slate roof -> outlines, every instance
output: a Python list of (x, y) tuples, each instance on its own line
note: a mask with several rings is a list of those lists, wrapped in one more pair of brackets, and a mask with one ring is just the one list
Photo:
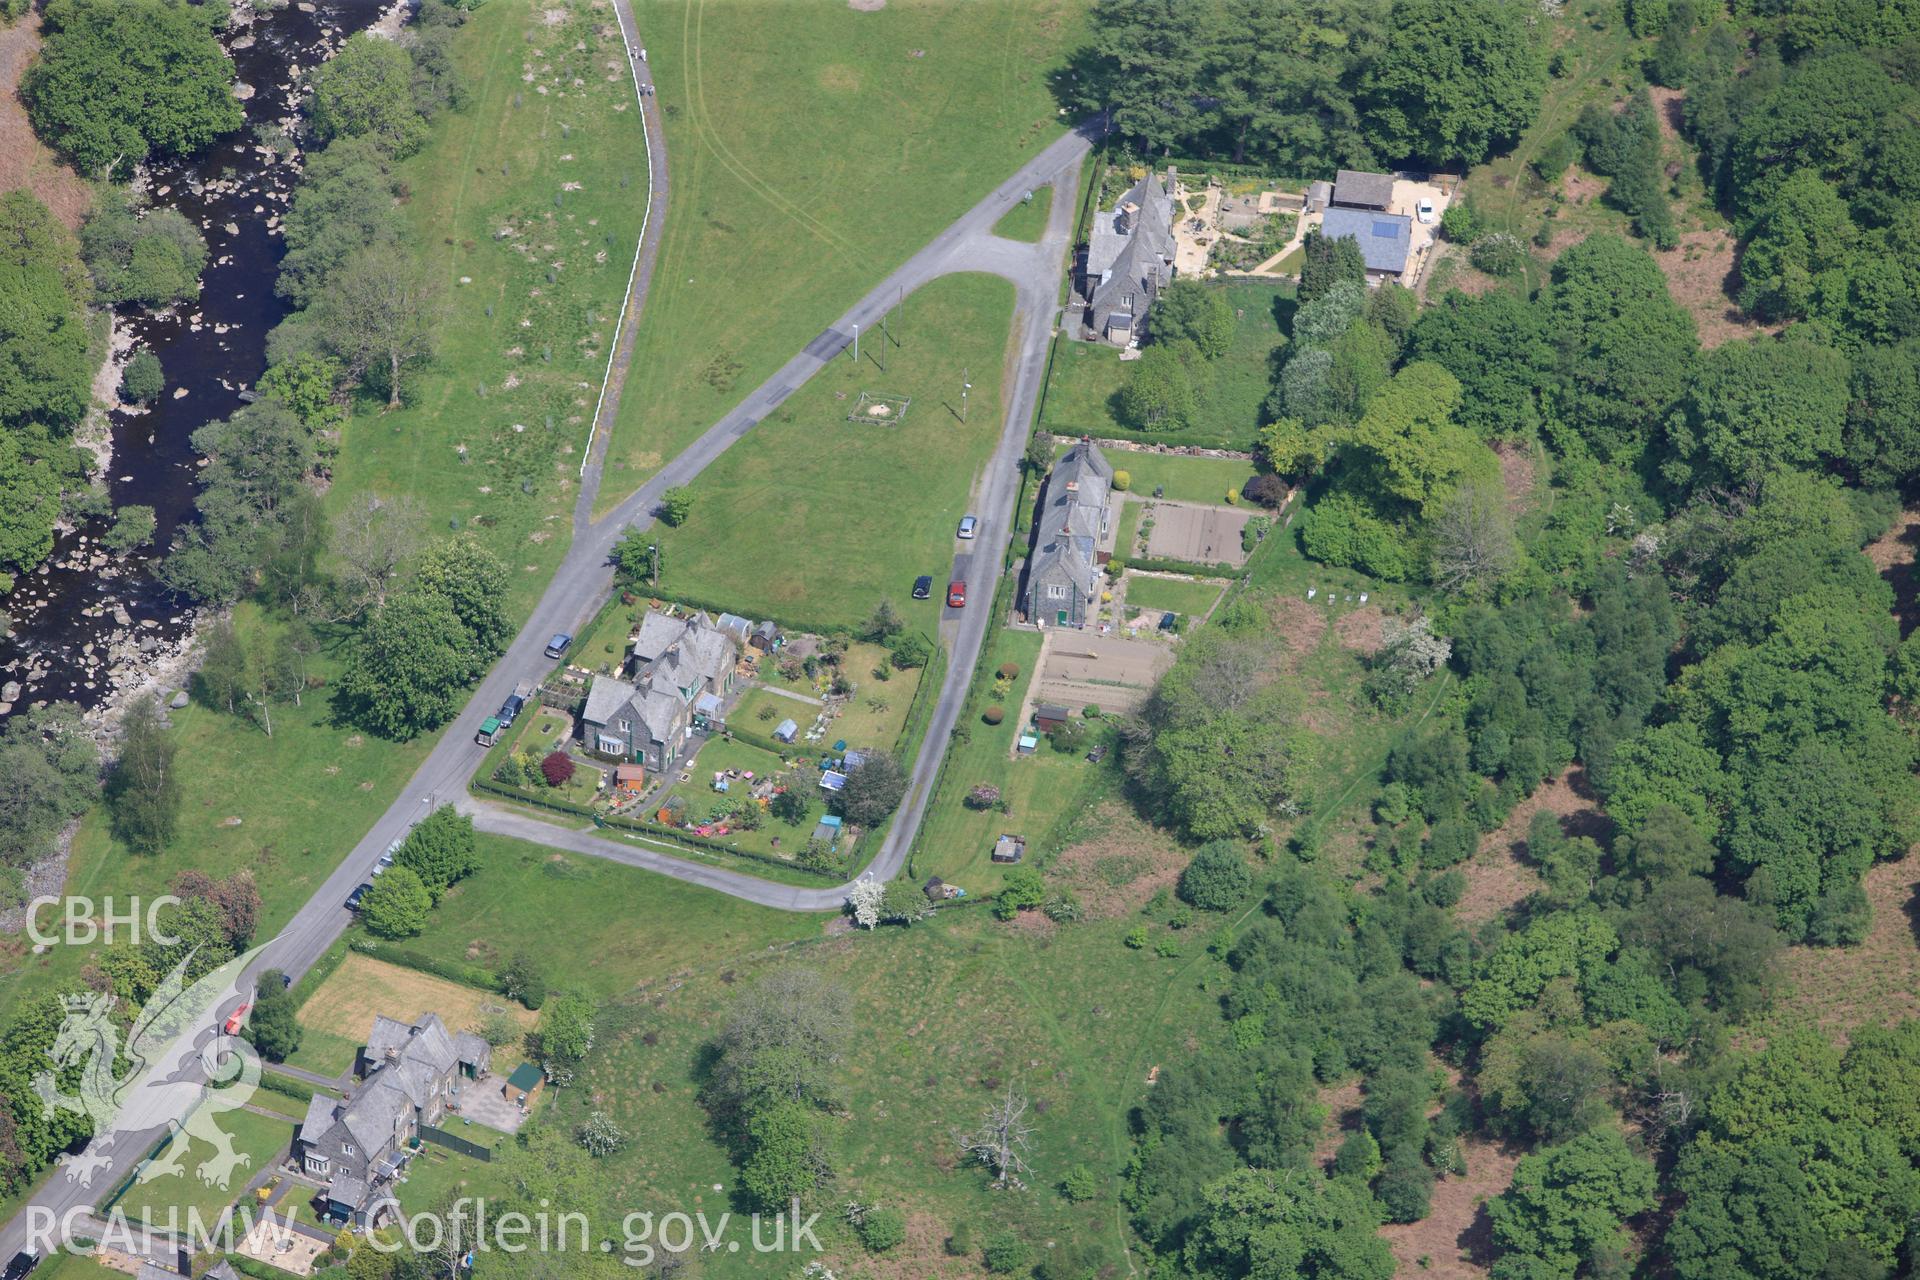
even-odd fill
[(1350, 238), (1358, 242), (1367, 270), (1397, 274), (1404, 271), (1410, 252), (1412, 219), (1406, 216), (1376, 212), (1371, 210), (1334, 208), (1327, 211), (1322, 224), (1322, 234), (1333, 239)]
[(1091, 591), (1098, 572), (1090, 557), (1084, 554), (1074, 540), (1067, 538), (1054, 538), (1042, 545), (1029, 572), (1030, 593), (1033, 586), (1057, 575), (1065, 575), (1084, 596)]
[(1096, 559), (1098, 539), (1103, 531), (1107, 500), (1110, 494), (1113, 469), (1097, 447), (1086, 441), (1079, 441), (1055, 465), (1047, 483), (1047, 516), (1042, 536), (1064, 535), (1076, 541), (1084, 558), (1090, 563)]
[(392, 1140), (404, 1125), (398, 1124), (415, 1106), (405, 1092), (387, 1082), (388, 1070), (382, 1069), (347, 1105), (340, 1119), (363, 1152), (370, 1156)]
[(683, 705), (677, 696), (650, 691), (634, 704), (640, 719), (653, 741), (665, 743), (670, 741), (679, 712)]
[(1088, 250), (1088, 277), (1093, 282), (1090, 302), (1097, 311), (1112, 313), (1116, 302), (1132, 295), (1147, 303), (1171, 277), (1175, 247), (1172, 231), (1172, 200), (1155, 172), (1149, 172), (1121, 201), (1114, 213), (1097, 215)]
[(305, 1144), (319, 1141), (334, 1124), (337, 1100), (324, 1094), (315, 1093), (310, 1099), (306, 1116), (302, 1123), (298, 1133), (299, 1140)]
[(461, 1032), (453, 1035), (453, 1047), (460, 1063), (477, 1068), (487, 1066), (490, 1062), (491, 1048), (483, 1038), (470, 1032)]
[(1377, 209), (1384, 209), (1391, 205), (1393, 181), (1392, 175), (1365, 171), (1343, 170), (1337, 172), (1333, 190), (1333, 204)]
[(596, 675), (592, 680), (582, 717), (583, 721), (590, 724), (603, 725), (610, 723), (615, 713), (633, 699), (638, 691), (633, 685), (608, 677)]
[(678, 641), (685, 629), (684, 621), (649, 609), (633, 639), (634, 655), (643, 663), (650, 663), (656, 660)]
[(333, 1178), (328, 1193), (329, 1200), (335, 1203), (349, 1205), (356, 1209), (363, 1207), (369, 1192), (367, 1184), (360, 1179), (344, 1174)]

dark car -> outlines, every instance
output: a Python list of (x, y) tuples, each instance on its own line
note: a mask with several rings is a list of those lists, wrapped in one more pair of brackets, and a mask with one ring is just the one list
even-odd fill
[(363, 882), (354, 889), (345, 903), (348, 910), (358, 911), (363, 898), (373, 887), (370, 882)]
[(551, 638), (545, 650), (547, 658), (557, 659), (563, 656), (570, 647), (573, 641), (573, 636), (569, 633), (558, 633)]
[(915, 579), (912, 590), (912, 598), (922, 600), (930, 598), (933, 582), (932, 575), (922, 575)]
[(31, 1250), (24, 1250), (15, 1254), (5, 1267), (4, 1280), (22, 1280), (35, 1269), (40, 1260), (39, 1256)]
[(496, 718), (498, 719), (503, 727), (511, 725), (525, 705), (525, 699), (520, 695), (516, 694), (510, 696), (503, 704)]

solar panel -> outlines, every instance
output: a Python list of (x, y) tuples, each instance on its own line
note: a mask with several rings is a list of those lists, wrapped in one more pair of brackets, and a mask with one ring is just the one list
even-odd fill
[(1388, 221), (1375, 221), (1372, 225), (1372, 233), (1375, 237), (1387, 239), (1397, 239), (1398, 233), (1398, 224)]

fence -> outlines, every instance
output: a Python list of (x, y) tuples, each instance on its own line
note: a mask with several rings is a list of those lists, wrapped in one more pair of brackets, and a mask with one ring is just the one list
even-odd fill
[(470, 1140), (432, 1126), (422, 1125), (418, 1131), (422, 1141), (438, 1145), (483, 1162), (491, 1162), (491, 1148), (475, 1143)]

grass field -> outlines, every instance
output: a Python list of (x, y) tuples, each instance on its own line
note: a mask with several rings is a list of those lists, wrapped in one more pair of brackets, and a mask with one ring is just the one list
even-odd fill
[[(846, 1095), (844, 1110), (824, 1128), (838, 1176), (829, 1197), (899, 1207), (907, 1217), (907, 1242), (878, 1260), (864, 1253), (833, 1214), (823, 1215), (824, 1264), (836, 1274), (955, 1277), (976, 1274), (980, 1241), (1000, 1225), (1014, 1229), (1043, 1257), (1049, 1245), (1085, 1250), (1101, 1274), (1125, 1275), (1123, 1216), (1115, 1202), (1131, 1144), (1127, 1114), (1145, 1098), (1151, 1069), (1191, 1058), (1194, 1036), (1221, 1034), (1216, 995), (1221, 962), (1204, 955), (1197, 929), (1185, 958), (1167, 959), (1123, 947), (1124, 919), (1056, 928), (1037, 918), (1001, 925), (980, 908), (962, 908), (910, 930), (889, 929), (819, 942), (777, 959), (730, 958), (724, 971), (649, 990), (602, 1013), (608, 1048), (554, 1104), (552, 1123), (570, 1128), (594, 1105), (608, 1109), (625, 1130), (648, 1138), (595, 1165), (607, 1205), (706, 1205), (710, 1214), (725, 1208), (737, 1175), (696, 1101), (703, 1047), (724, 1022), (730, 997), (778, 964), (802, 963), (851, 993), (856, 1050), (844, 1059), (836, 1082)], [(1031, 1095), (1036, 1128), (1033, 1186), (1023, 1193), (994, 1192), (983, 1169), (957, 1160), (949, 1130), (969, 1126), (1009, 1082)], [(704, 1255), (700, 1271), (709, 1278), (775, 1273), (745, 1249)], [(1077, 1164), (1095, 1174), (1095, 1198), (1074, 1204), (1055, 1188)], [(942, 1241), (961, 1224), (973, 1235), (972, 1258), (945, 1258)]]
[[(969, 494), (1003, 427), (1002, 386), (1013, 293), (999, 278), (968, 275), (942, 278), (908, 298), (900, 345), (878, 369), (879, 341), (864, 342), (859, 366), (844, 357), (824, 370), (695, 480), (693, 512), (682, 527), (664, 531), (661, 593), (732, 604), (734, 611), (818, 631), (855, 626), (885, 597), (906, 614), (912, 581), (924, 572), (943, 584), (951, 562), (956, 522), (969, 510)], [(895, 425), (854, 424), (845, 420), (862, 390), (911, 397), (905, 418)], [(966, 424), (958, 419), (963, 369), (972, 381)]]
[(1064, 438), (1082, 435), (1241, 450), (1251, 449), (1259, 423), (1261, 406), (1270, 389), (1273, 352), (1285, 342), (1284, 327), (1292, 312), (1293, 284), (1240, 280), (1212, 286), (1223, 291), (1239, 316), (1234, 341), (1227, 353), (1207, 365), (1195, 420), (1183, 430), (1143, 432), (1122, 424), (1118, 416), (1118, 397), (1128, 373), (1116, 350), (1103, 344), (1057, 340), (1041, 412), (1041, 428)]
[(240, 1195), (249, 1179), (273, 1160), (292, 1140), (296, 1123), (282, 1118), (262, 1116), (237, 1109), (222, 1113), (216, 1123), (230, 1136), (236, 1150), (248, 1154), (250, 1161), (233, 1172), (226, 1188), (205, 1185), (195, 1170), (212, 1153), (203, 1143), (181, 1147), (177, 1139), (174, 1150), (183, 1171), (134, 1183), (117, 1206), (131, 1219), (143, 1220), (155, 1226), (166, 1227), (169, 1207), (178, 1207), (180, 1226), (187, 1224), (189, 1212), (195, 1211), (210, 1229), (223, 1209)]
[(840, 0), (645, 0), (635, 6), (665, 118), (673, 185), (661, 255), (636, 347), (637, 376), (624, 394), (600, 502), (610, 507), (779, 367), (876, 283), (1058, 135), (1063, 125), (1049, 85), (1050, 74), (1083, 36), (1085, 0), (893, 0), (874, 12), (859, 12)]
[(1136, 574), (1128, 575), (1125, 600), (1131, 608), (1149, 610), (1170, 611), (1197, 619), (1205, 616), (1219, 598), (1225, 584), (1218, 581), (1187, 581)]
[[(608, 80), (603, 64), (618, 51), (596, 34), (591, 0), (497, 0), (478, 9), (454, 39), (458, 72), (473, 96), (467, 110), (437, 120), (428, 146), (399, 169), (412, 194), (405, 208), (450, 299), (437, 360), (411, 378), (407, 408), (389, 415), (364, 406), (346, 428), (326, 500), (334, 515), (373, 496), (417, 501), (429, 536), (456, 526), (474, 533), (500, 554), (513, 574), (508, 611), (520, 616), (545, 584), (569, 539), (573, 468), (638, 232), (645, 175), (629, 80)], [(112, 838), (102, 810), (89, 815), (74, 839), (68, 893), (157, 894), (179, 869), (253, 870), (264, 903), (258, 936), (269, 937), (313, 891), (388, 804), (432, 743), (387, 744), (334, 722), (324, 689), (275, 712), (272, 738), (247, 722), (195, 706), (173, 713), (184, 791), (179, 837), (161, 854), (135, 858)], [(55, 948), (41, 956), (25, 956), (0, 985), (0, 1003), (70, 985), (83, 959), (79, 948)], [(520, 78), (531, 48), (549, 51), (555, 76), (581, 71), (582, 85), (543, 95)], [(328, 648), (313, 666), (326, 681), (338, 674), (341, 635), (323, 629)], [(242, 603), (234, 617), (243, 639), (260, 632), (258, 608)], [(515, 247), (525, 241), (540, 249), (538, 265)], [(549, 27), (542, 13), (568, 13), (573, 20)], [(522, 229), (509, 239), (494, 238), (508, 224)]]
[[(495, 1165), (431, 1144), (423, 1144), (408, 1166), (405, 1180), (399, 1184), (396, 1194), (403, 1212), (410, 1214), (430, 1212), (450, 1202), (456, 1195), (497, 1197), (507, 1184)], [(513, 1141), (509, 1137), (452, 1115), (443, 1126), (459, 1136), (486, 1146), (499, 1146)]]
[(758, 907), (644, 871), (597, 859), (577, 857), (527, 843), (482, 834), (482, 870), (452, 888), (432, 914), (423, 935), (406, 943), (410, 948), (496, 969), (520, 951), (540, 958), (552, 988), (577, 987), (604, 999), (628, 990), (636, 983), (691, 967), (704, 967), (714, 956), (818, 935), (819, 918)]
[(1038, 242), (1044, 233), (1054, 191), (1053, 187), (1041, 187), (1008, 211), (993, 228), (993, 235), (1025, 242)]

